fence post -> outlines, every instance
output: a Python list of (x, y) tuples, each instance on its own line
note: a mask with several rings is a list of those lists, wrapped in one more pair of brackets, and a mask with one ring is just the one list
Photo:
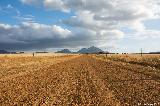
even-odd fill
[(106, 53), (106, 59), (108, 57), (108, 53)]
[(33, 56), (34, 58), (34, 54), (33, 52)]
[(142, 47), (141, 49), (141, 58), (143, 54), (143, 52)]

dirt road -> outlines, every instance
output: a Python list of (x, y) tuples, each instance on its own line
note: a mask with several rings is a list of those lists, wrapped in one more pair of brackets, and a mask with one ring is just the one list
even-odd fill
[[(137, 105), (141, 106), (146, 105), (155, 104), (155, 106), (160, 106), (160, 79), (156, 78), (155, 79), (153, 75), (145, 74), (140, 70), (144, 70), (145, 68), (144, 66), (140, 66), (119, 62), (109, 61), (105, 61), (99, 60), (89, 56), (78, 56), (78, 57), (54, 64), (47, 65), (47, 67), (42, 68), (38, 68), (38, 70), (25, 74), (15, 77), (10, 79), (0, 80), (0, 105), (5, 106), (10, 106), (17, 105), (19, 106), (24, 105), (29, 106), (27, 105), (42, 106), (137, 106)], [(32, 64), (32, 70), (34, 67)], [(37, 67), (34, 68), (37, 69)]]

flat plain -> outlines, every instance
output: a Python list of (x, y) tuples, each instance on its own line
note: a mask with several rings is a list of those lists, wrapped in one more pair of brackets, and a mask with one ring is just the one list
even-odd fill
[(107, 57), (104, 55), (64, 55), (62, 54), (58, 55), (54, 54), (44, 55), (36, 55), (32, 58), (32, 54), (22, 55), (1, 55), (0, 58), (0, 105), (3, 106), (43, 106), (138, 106), (151, 105), (156, 106), (160, 105), (160, 55), (146, 55), (142, 56), (136, 55), (108, 55)]

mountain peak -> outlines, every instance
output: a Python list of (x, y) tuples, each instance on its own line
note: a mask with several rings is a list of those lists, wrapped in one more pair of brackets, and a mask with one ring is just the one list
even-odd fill
[[(92, 46), (88, 48), (83, 48), (78, 51), (79, 52), (73, 52), (76, 53), (83, 53), (81, 54), (90, 53), (98, 53), (103, 52), (104, 54), (104, 51), (97, 47), (93, 46)], [(62, 50), (55, 53), (73, 53), (68, 49), (64, 49)]]
[(73, 53), (68, 49), (63, 49), (63, 50), (56, 52), (59, 53)]
[(82, 49), (77, 52), (79, 53), (94, 53), (105, 52), (100, 49), (94, 46), (92, 46), (88, 48), (82, 48)]
[(94, 46), (92, 46), (87, 49), (94, 48), (98, 48)]

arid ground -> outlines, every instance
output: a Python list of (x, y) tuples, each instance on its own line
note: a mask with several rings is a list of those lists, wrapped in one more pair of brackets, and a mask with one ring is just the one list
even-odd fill
[(110, 57), (91, 55), (80, 55), (42, 56), (33, 57), (31, 56), (4, 56), (6, 55), (0, 57), (0, 106), (64, 106), (145, 106), (160, 106), (160, 69), (158, 64), (160, 64), (160, 58), (152, 59), (154, 57), (150, 57), (152, 61), (141, 59), (135, 59), (125, 57), (121, 58), (116, 57)]

